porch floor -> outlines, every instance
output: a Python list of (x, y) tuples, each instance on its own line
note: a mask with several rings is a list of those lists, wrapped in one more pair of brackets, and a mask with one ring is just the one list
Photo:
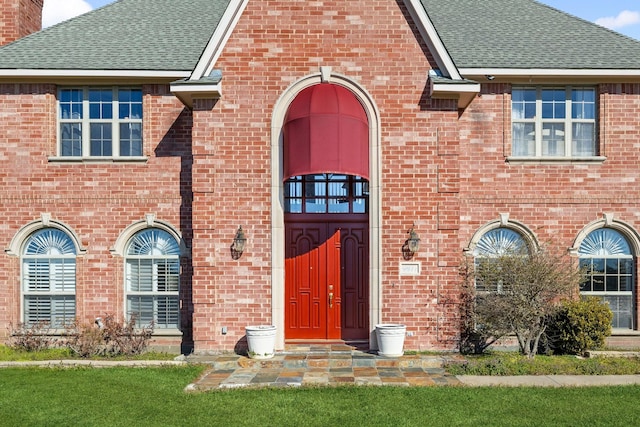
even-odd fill
[(262, 360), (251, 359), (237, 354), (227, 354), (215, 356), (204, 356), (192, 355), (187, 358), (189, 362), (210, 364), (211, 368), (199, 379), (186, 388), (190, 391), (203, 391), (217, 389), (243, 387), (269, 387), (319, 385), (338, 385), (343, 384), (366, 385), (422, 386), (437, 385), (456, 385), (461, 383), (453, 376), (446, 375), (443, 366), (447, 359), (452, 360), (458, 357), (454, 353), (449, 356), (435, 355), (406, 355), (396, 358), (383, 357), (347, 344), (306, 344), (297, 343), (285, 345), (285, 351), (277, 352), (273, 358)]

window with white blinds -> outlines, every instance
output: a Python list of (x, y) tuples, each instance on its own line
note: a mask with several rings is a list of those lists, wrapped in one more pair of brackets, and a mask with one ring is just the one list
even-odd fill
[(76, 283), (76, 249), (70, 237), (59, 229), (47, 228), (38, 231), (31, 235), (26, 243), (22, 258), (22, 282), (24, 317), (24, 322), (27, 326), (39, 323), (48, 323), (51, 327), (60, 328), (75, 321), (76, 307), (75, 297)]
[(156, 329), (179, 328), (179, 313), (180, 251), (178, 243), (170, 234), (163, 230), (157, 229), (147, 229), (138, 233), (132, 238), (126, 251), (125, 270), (125, 279), (127, 311), (128, 315), (135, 317), (137, 325), (141, 327), (153, 324)]

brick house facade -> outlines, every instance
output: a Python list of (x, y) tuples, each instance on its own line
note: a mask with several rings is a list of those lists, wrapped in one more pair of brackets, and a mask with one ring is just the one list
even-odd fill
[[(459, 263), (464, 253), (472, 253), (490, 230), (510, 229), (532, 245), (550, 241), (584, 259), (582, 245), (595, 230), (613, 230), (625, 239), (630, 249), (617, 257), (633, 261), (632, 286), (611, 293), (630, 304), (626, 327), (616, 328), (617, 337), (634, 340), (638, 329), (637, 257), (640, 251), (638, 142), (640, 138), (640, 63), (595, 67), (589, 62), (549, 67), (545, 57), (528, 57), (526, 66), (508, 66), (508, 52), (477, 64), (443, 28), (447, 15), (432, 1), (192, 1), (214, 24), (193, 48), (192, 67), (161, 63), (189, 40), (158, 48), (143, 45), (139, 68), (126, 68), (136, 51), (111, 59), (69, 56), (66, 66), (46, 57), (28, 66), (39, 46), (55, 45), (57, 34), (72, 34), (101, 19), (133, 17), (147, 0), (125, 0), (20, 40), (34, 29), (28, 21), (40, 11), (41, 0), (3, 1), (2, 22), (23, 16), (11, 34), (2, 34), (4, 44), (21, 39), (0, 49), (0, 150), (3, 219), (0, 234), (6, 252), (0, 259), (0, 335), (29, 318), (37, 294), (26, 278), (39, 257), (29, 252), (30, 237), (42, 230), (58, 230), (73, 244), (74, 273), (72, 290), (53, 292), (49, 302), (67, 296), (74, 302), (73, 315), (86, 322), (109, 313), (122, 318), (149, 301), (156, 321), (161, 303), (180, 313), (155, 331), (156, 344), (204, 352), (242, 348), (245, 325), (272, 324), (278, 326), (277, 349), (291, 340), (296, 324), (291, 303), (289, 249), (292, 225), (308, 230), (311, 216), (301, 219), (288, 210), (284, 161), (289, 107), (303, 90), (325, 84), (346, 88), (360, 103), (368, 121), (367, 230), (356, 271), (363, 289), (357, 315), (342, 314), (342, 323), (359, 322), (360, 338), (375, 348), (374, 326), (378, 323), (401, 323), (407, 325), (406, 349), (456, 349), (459, 336)], [(118, 97), (123, 86), (141, 93), (141, 152), (128, 156), (86, 154), (64, 155), (65, 131), (76, 125), (61, 112), (74, 109), (74, 97), (98, 87)], [(597, 112), (568, 122), (550, 120), (551, 126), (568, 124), (576, 135), (593, 124), (595, 147), (588, 155), (543, 153), (552, 143), (523, 139), (535, 149), (525, 155), (518, 154), (514, 88), (526, 98), (554, 88), (573, 95), (553, 101)], [(146, 230), (158, 230), (179, 247), (179, 291), (163, 293), (173, 271), (160, 278), (159, 266), (171, 266), (174, 252), (161, 253), (164, 264), (152, 260), (154, 288), (147, 293), (131, 288), (131, 271), (142, 274), (147, 258), (133, 251), (132, 242)], [(640, 52), (640, 44), (527, 0), (517, 0), (532, 11), (580, 26), (585, 36), (603, 41), (598, 52), (607, 57), (607, 43), (620, 43), (620, 54), (609, 52), (611, 58)], [(239, 225), (247, 236), (245, 252), (235, 257), (229, 250)], [(420, 235), (420, 248), (414, 255), (402, 250), (412, 228)], [(76, 50), (94, 52), (100, 37), (88, 35)], [(129, 117), (116, 119), (121, 139), (127, 129), (140, 129)], [(459, 1), (462, 33), (471, 1)], [(155, 26), (155, 14), (143, 28), (153, 34), (171, 29)], [(314, 206), (323, 194), (306, 194), (299, 199)], [(127, 102), (82, 100), (77, 103), (121, 105)], [(328, 294), (325, 282), (318, 290), (322, 306)], [(526, 115), (538, 133), (547, 126)], [(348, 223), (354, 216), (343, 215), (330, 220)], [(327, 163), (327, 175), (344, 173)], [(348, 253), (350, 241), (342, 240), (341, 253)], [(348, 311), (347, 290), (342, 289), (344, 309)], [(473, 37), (463, 39), (473, 51)], [(302, 338), (318, 339), (314, 332)]]

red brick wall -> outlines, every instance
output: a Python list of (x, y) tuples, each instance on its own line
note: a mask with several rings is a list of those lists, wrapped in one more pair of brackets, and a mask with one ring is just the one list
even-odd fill
[[(380, 109), (381, 121), (382, 168), (383, 322), (403, 321), (415, 335), (407, 339), (410, 347), (424, 347), (437, 344), (438, 308), (433, 302), (441, 290), (449, 287), (437, 281), (438, 263), (451, 263), (445, 238), (459, 222), (447, 212), (441, 212), (442, 232), (438, 228), (438, 206), (457, 206), (458, 171), (456, 150), (458, 114), (455, 101), (431, 101), (425, 95), (427, 73), (431, 66), (427, 48), (416, 41), (419, 37), (406, 12), (397, 2), (344, 1), (298, 2), (250, 2), (216, 67), (222, 69), (224, 95), (216, 105), (198, 105), (194, 114), (194, 244), (194, 299), (196, 303), (194, 329), (197, 350), (221, 348), (232, 349), (248, 324), (271, 322), (270, 147), (272, 113), (279, 96), (295, 81), (326, 66), (354, 80), (370, 93)], [(398, 264), (402, 259), (401, 247), (413, 222), (423, 241), (423, 248), (416, 258), (422, 263), (423, 275), (414, 279), (399, 278)], [(231, 260), (229, 246), (237, 225), (242, 225), (248, 236), (247, 251), (239, 261)], [(440, 128), (442, 139), (439, 154), (437, 134)], [(229, 334), (222, 336), (220, 326), (227, 326)], [(438, 169), (443, 171), (439, 185)]]
[[(371, 95), (380, 113), (381, 179), (381, 321), (406, 323), (410, 334), (405, 342), (408, 349), (455, 349), (458, 330), (458, 263), (474, 232), (503, 213), (530, 228), (541, 242), (551, 241), (567, 248), (582, 228), (606, 212), (639, 229), (638, 158), (640, 85), (599, 85), (599, 116), (603, 163), (577, 164), (516, 164), (505, 161), (510, 152), (510, 85), (495, 83), (483, 85), (483, 92), (465, 111), (458, 111), (456, 100), (433, 100), (428, 97), (427, 71), (436, 66), (400, 1), (312, 1), (250, 1), (216, 66), (223, 71), (223, 97), (218, 101), (196, 100), (192, 113), (185, 110), (165, 85), (144, 85), (144, 142), (148, 163), (64, 163), (47, 161), (56, 151), (55, 87), (51, 85), (0, 85), (0, 174), (2, 178), (0, 238), (6, 248), (20, 228), (45, 213), (70, 226), (88, 251), (78, 259), (78, 315), (87, 321), (106, 312), (123, 314), (122, 260), (110, 253), (121, 230), (150, 213), (180, 229), (193, 256), (183, 262), (183, 318), (187, 324), (193, 312), (196, 351), (233, 350), (244, 333), (244, 325), (271, 323), (272, 236), (271, 231), (271, 118), (278, 99), (290, 85), (326, 65), (355, 82)], [(0, 306), (0, 335), (20, 319), (19, 259), (6, 255), (0, 258)], [(414, 260), (422, 263), (420, 276), (400, 276), (401, 248), (413, 224), (422, 241)], [(238, 261), (231, 258), (230, 245), (240, 224), (248, 237), (247, 250)]]
[[(56, 87), (52, 85), (24, 85), (2, 84), (0, 88), (0, 152), (2, 188), (0, 192), (0, 202), (3, 220), (0, 224), (0, 241), (5, 249), (19, 230), (30, 222), (40, 219), (42, 214), (49, 213), (52, 220), (64, 223), (77, 234), (87, 253), (77, 258), (77, 315), (83, 322), (108, 313), (123, 316), (124, 302), (123, 261), (110, 253), (118, 237), (126, 227), (145, 218), (145, 214), (155, 214), (156, 219), (170, 224), (183, 233), (185, 240), (190, 244), (191, 115), (169, 91), (166, 85), (144, 85), (144, 154), (149, 157), (147, 163), (78, 163), (50, 162), (48, 158), (56, 154)], [(8, 323), (20, 323), (20, 267), (18, 258), (4, 254), (0, 259), (0, 306), (0, 336), (6, 336)], [(190, 267), (187, 262), (183, 283), (184, 319), (190, 319)]]
[(42, 25), (42, 16), (43, 0), (3, 0), (0, 4), (0, 46), (4, 45), (32, 33), (40, 30)]
[(497, 219), (500, 213), (509, 213), (509, 219), (517, 221), (528, 227), (537, 237), (539, 243), (548, 243), (561, 248), (571, 247), (580, 231), (593, 221), (602, 219), (605, 212), (613, 214), (615, 219), (625, 222), (637, 232), (640, 228), (640, 197), (638, 155), (640, 144), (640, 84), (602, 84), (597, 87), (599, 94), (598, 108), (601, 155), (607, 156), (603, 163), (575, 164), (511, 164), (505, 160), (510, 154), (511, 110), (509, 85), (491, 84), (484, 86), (482, 95), (463, 113), (460, 121), (461, 133), (460, 143), (461, 161), (461, 228), (459, 238), (460, 247), (465, 247), (477, 229), (488, 222)]
[[(271, 322), (270, 243), (270, 119), (278, 97), (294, 82), (326, 65), (360, 84), (374, 99), (380, 112), (382, 172), (382, 322), (404, 322), (413, 336), (407, 337), (407, 348), (455, 348), (458, 331), (458, 263), (474, 231), (503, 212), (531, 228), (542, 243), (552, 238), (568, 248), (580, 229), (609, 210), (632, 225), (637, 223), (634, 181), (638, 179), (634, 153), (638, 131), (635, 87), (602, 86), (600, 104), (604, 151), (608, 158), (603, 164), (517, 165), (504, 162), (510, 151), (510, 85), (489, 84), (466, 111), (459, 112), (454, 100), (430, 100), (426, 83), (426, 72), (435, 65), (402, 6), (395, 2), (250, 2), (216, 67), (223, 70), (224, 97), (215, 105), (198, 105), (194, 114), (194, 238), (194, 299), (196, 303), (194, 332), (197, 349), (233, 348), (247, 324)], [(413, 223), (422, 240), (420, 251), (414, 259), (422, 263), (422, 274), (414, 279), (399, 275), (400, 247)], [(231, 260), (228, 249), (238, 224), (243, 226), (249, 238), (247, 253), (239, 261)], [(227, 325), (229, 334), (222, 336), (220, 328)]]

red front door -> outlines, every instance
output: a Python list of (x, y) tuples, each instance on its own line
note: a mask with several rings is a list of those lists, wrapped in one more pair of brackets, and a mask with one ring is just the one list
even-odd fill
[(286, 239), (285, 272), (286, 279), (285, 292), (285, 339), (334, 339), (355, 340), (368, 339), (368, 224), (360, 222), (297, 222), (287, 221), (285, 228)]
[(285, 263), (285, 272), (287, 283), (285, 294), (286, 306), (286, 337), (294, 339), (340, 339), (340, 277), (339, 270), (340, 248), (340, 230), (328, 237), (326, 224), (306, 224), (304, 225), (287, 227), (288, 242)]

